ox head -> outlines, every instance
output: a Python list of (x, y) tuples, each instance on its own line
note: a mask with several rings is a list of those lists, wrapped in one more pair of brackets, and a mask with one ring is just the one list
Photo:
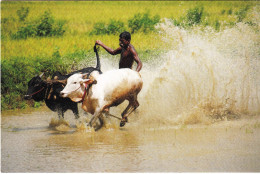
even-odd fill
[(40, 101), (44, 99), (44, 95), (45, 91), (47, 85), (46, 82), (41, 79), (41, 77), (42, 77), (44, 73), (40, 74), (42, 75), (38, 75), (32, 78), (28, 83), (28, 88), (27, 93), (24, 97), (24, 99), (28, 100), (33, 99), (36, 101)]
[(81, 101), (85, 91), (86, 86), (95, 82), (96, 82), (93, 77), (89, 76), (91, 77), (88, 79), (84, 79), (86, 78), (86, 74), (78, 74), (78, 73), (71, 76), (67, 79), (67, 83), (65, 87), (60, 93), (61, 96), (64, 97), (69, 97), (72, 101), (76, 102), (80, 102)]

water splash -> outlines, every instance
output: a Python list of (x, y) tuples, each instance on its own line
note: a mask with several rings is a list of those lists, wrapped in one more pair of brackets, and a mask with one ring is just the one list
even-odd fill
[(52, 118), (49, 124), (49, 127), (59, 131), (68, 131), (70, 129), (70, 125), (68, 121), (64, 120), (65, 119)]
[(218, 120), (237, 118), (245, 114), (252, 115), (260, 113), (260, 96), (259, 92), (260, 86), (259, 43), (259, 31), (245, 24), (240, 23), (235, 27), (227, 29), (221, 32), (216, 32), (210, 28), (206, 29), (196, 28), (188, 31), (177, 27), (167, 20), (159, 26), (162, 38), (170, 48), (172, 50), (161, 56), (161, 66), (156, 68), (152, 67), (148, 70), (146, 65), (142, 73), (144, 81), (144, 89), (140, 98), (141, 105), (140, 110), (142, 116), (140, 116), (142, 123), (151, 123), (151, 122), (163, 124), (191, 124), (204, 123), (208, 124)]

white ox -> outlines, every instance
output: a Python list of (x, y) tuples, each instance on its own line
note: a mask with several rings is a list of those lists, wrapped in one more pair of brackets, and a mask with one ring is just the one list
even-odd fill
[(120, 127), (124, 126), (127, 121), (127, 116), (133, 112), (139, 105), (137, 98), (138, 93), (141, 91), (143, 83), (141, 75), (137, 72), (127, 68), (124, 69), (120, 69), (108, 71), (102, 74), (96, 73), (95, 71), (90, 75), (89, 79), (84, 79), (85, 75), (81, 74), (75, 74), (69, 77), (67, 81), (67, 85), (65, 87), (61, 92), (61, 97), (69, 97), (73, 101), (78, 102), (82, 101), (82, 108), (87, 112), (92, 114), (93, 116), (89, 123), (91, 127), (93, 122), (95, 124), (96, 119), (102, 115), (102, 112), (107, 111), (110, 107), (117, 106), (126, 100), (130, 101), (126, 109), (122, 113), (122, 119), (120, 123)]

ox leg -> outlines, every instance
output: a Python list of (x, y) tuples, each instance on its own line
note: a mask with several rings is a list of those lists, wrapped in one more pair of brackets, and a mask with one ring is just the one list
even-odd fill
[(128, 111), (132, 106), (132, 105), (130, 101), (128, 105), (126, 108), (122, 113), (121, 115), (124, 120), (126, 114)]
[[(97, 119), (99, 118), (102, 113), (100, 111), (96, 111), (90, 121), (88, 125), (91, 125), (89, 126), (94, 127)], [(103, 123), (101, 120), (101, 125), (102, 127), (102, 123)]]
[[(94, 116), (89, 123), (89, 125), (95, 129), (95, 131), (99, 130), (101, 127), (102, 129), (102, 127), (104, 123), (104, 122), (103, 118), (97, 117), (95, 118)], [(97, 124), (96, 120), (97, 122), (97, 119), (99, 119), (99, 123), (101, 124)]]
[(120, 123), (120, 127), (123, 127), (124, 126), (127, 121), (128, 123), (128, 121), (127, 117), (139, 106), (139, 102), (137, 100), (137, 96), (134, 96), (132, 100), (129, 100), (129, 104), (122, 114), (122, 119)]
[(101, 114), (99, 118), (98, 116), (99, 122), (100, 123), (98, 127), (95, 127), (95, 131), (99, 130), (100, 129), (101, 129), (104, 124), (104, 117), (102, 113)]
[(73, 107), (72, 111), (73, 111), (75, 118), (75, 119), (79, 119), (79, 115), (78, 106), (76, 105), (77, 106)]
[(59, 108), (58, 111), (58, 115), (59, 119), (63, 118), (64, 120), (64, 114), (63, 110)]

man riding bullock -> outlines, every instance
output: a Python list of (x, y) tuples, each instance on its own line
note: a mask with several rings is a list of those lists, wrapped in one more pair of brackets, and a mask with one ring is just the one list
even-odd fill
[[(121, 54), (119, 64), (119, 69), (124, 68), (128, 68), (132, 69), (132, 68), (134, 61), (138, 64), (137, 65), (136, 71), (139, 72), (142, 68), (142, 63), (133, 45), (131, 44), (130, 43), (131, 39), (131, 35), (129, 32), (123, 31), (119, 36), (119, 45), (120, 47), (115, 50), (114, 50), (110, 48), (104, 44), (99, 40), (96, 41), (96, 44), (102, 46), (106, 51), (112, 55), (114, 55)], [(108, 107), (105, 111), (105, 112), (109, 112), (109, 108)], [(127, 122), (127, 118), (126, 120), (122, 120)]]

